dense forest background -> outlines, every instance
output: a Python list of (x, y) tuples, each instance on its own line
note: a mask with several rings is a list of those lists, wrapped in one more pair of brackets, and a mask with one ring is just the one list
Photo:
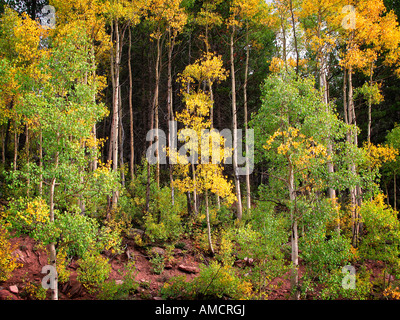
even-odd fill
[[(397, 209), (398, 203), (400, 132), (400, 50), (399, 1), (367, 0), (348, 1), (280, 0), (274, 1), (121, 0), (35, 1), (1, 1), (0, 40), (0, 196), (1, 200), (0, 281), (7, 281), (17, 267), (8, 238), (27, 235), (48, 249), (49, 265), (57, 269), (59, 285), (68, 282), (71, 259), (78, 261), (78, 280), (92, 293), (98, 293), (101, 298), (128, 297), (134, 287), (133, 266), (128, 264), (124, 288), (109, 281), (109, 262), (103, 253), (110, 251), (123, 254), (125, 237), (133, 237), (136, 247), (149, 253), (151, 263), (160, 274), (173, 257), (173, 250), (184, 245), (182, 238), (195, 244), (197, 257), (202, 264), (199, 276), (190, 281), (181, 277), (166, 280), (159, 293), (166, 298), (267, 298), (277, 287), (275, 280), (286, 275), (290, 282), (290, 297), (297, 299), (380, 298), (395, 299), (400, 296), (400, 226)], [(172, 148), (170, 121), (177, 121), (179, 136), (190, 128), (200, 138), (202, 130), (218, 129), (213, 137), (221, 154), (218, 162), (192, 162), (179, 158)], [(215, 147), (207, 140), (205, 149), (196, 145), (187, 137), (178, 142), (194, 160), (210, 159), (205, 150)], [(368, 265), (372, 261), (383, 263), (382, 276), (373, 283)], [(247, 168), (238, 163), (238, 152), (254, 159), (254, 168)], [(220, 133), (224, 128), (232, 131), (232, 150), (228, 150)], [(166, 136), (148, 134), (155, 128), (162, 129)], [(58, 298), (58, 284), (51, 288), (53, 300)], [(29, 294), (38, 297), (41, 289), (38, 284)], [(150, 250), (156, 246), (166, 249), (161, 255)], [(149, 151), (159, 161), (149, 164)], [(246, 130), (254, 132), (254, 142), (246, 136)], [(236, 129), (243, 129), (243, 140), (239, 137)], [(152, 148), (164, 142), (167, 148)]]

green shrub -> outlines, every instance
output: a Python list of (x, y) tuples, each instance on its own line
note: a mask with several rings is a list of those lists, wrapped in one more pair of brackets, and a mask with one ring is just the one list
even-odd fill
[(109, 277), (111, 270), (111, 266), (108, 262), (107, 259), (98, 253), (91, 250), (82, 255), (84, 256), (78, 260), (77, 280), (82, 283), (82, 284), (90, 293), (94, 293)]
[(400, 223), (397, 217), (397, 212), (387, 205), (384, 201), (383, 195), (378, 195), (373, 201), (366, 201), (360, 209), (360, 212), (365, 231), (361, 238), (359, 249), (359, 254), (361, 258), (385, 261), (390, 273), (400, 273), (399, 267), (400, 263), (399, 257), (400, 255)]
[(164, 270), (165, 266), (165, 260), (163, 256), (156, 253), (150, 259), (151, 268), (153, 273), (160, 275)]
[(209, 266), (201, 265), (199, 275), (191, 281), (186, 282), (185, 277), (180, 276), (169, 279), (160, 290), (161, 295), (165, 298), (178, 298), (178, 297), (186, 299), (221, 299), (225, 297), (233, 299), (247, 299), (251, 297), (252, 291), (252, 286), (250, 282), (244, 280), (236, 275), (235, 271), (232, 267), (227, 265), (223, 266), (216, 261), (212, 261)]
[(24, 287), (22, 292), (21, 293), (22, 296), (33, 300), (45, 300), (46, 298), (47, 291), (40, 285), (42, 284), (37, 284), (32, 282), (28, 282)]
[(36, 228), (48, 223), (49, 219), (49, 208), (45, 201), (40, 197), (32, 199), (25, 198), (21, 197), (10, 202), (9, 207), (5, 214), (5, 222), (9, 224), (10, 229), (17, 232), (17, 234), (31, 234)]
[(119, 300), (128, 298), (128, 296), (136, 291), (139, 285), (139, 284), (135, 279), (137, 273), (134, 261), (129, 261), (125, 268), (126, 273), (123, 278), (122, 284), (118, 284), (113, 278), (112, 280), (103, 282), (100, 286), (97, 294), (97, 298), (101, 300)]
[(324, 300), (345, 299), (361, 300), (368, 299), (371, 297), (372, 284), (370, 280), (371, 271), (368, 271), (364, 268), (362, 268), (356, 272), (355, 276), (356, 278), (355, 285), (355, 289), (349, 288), (344, 288), (342, 284), (345, 275), (342, 272), (342, 268), (331, 270), (331, 272), (325, 278), (321, 292), (319, 293), (319, 297)]
[(75, 256), (82, 257), (90, 249), (94, 249), (99, 252), (110, 249), (119, 252), (122, 239), (121, 236), (121, 230), (118, 225), (112, 222), (112, 221), (101, 227), (95, 219), (78, 213), (57, 213), (54, 222), (41, 225), (37, 227), (33, 234), (34, 238), (46, 245), (52, 242), (57, 242), (65, 249), (68, 256)]
[(169, 187), (162, 187), (154, 196), (154, 201), (151, 205), (148, 213), (144, 217), (144, 225), (146, 232), (146, 234), (149, 238), (151, 242), (171, 240), (172, 241), (176, 241), (182, 235), (183, 231), (181, 217), (185, 212), (185, 202), (183, 196), (179, 193), (175, 191), (175, 202), (173, 206), (171, 199), (171, 191)]
[[(244, 268), (243, 273), (248, 273), (250, 281), (253, 283), (254, 289), (258, 291), (259, 296), (266, 296), (271, 289), (270, 282), (275, 278), (283, 275), (289, 269), (285, 265), (285, 256), (282, 249), (284, 245), (288, 240), (287, 221), (282, 215), (276, 216), (274, 212), (274, 207), (269, 203), (260, 201), (247, 218), (247, 224), (238, 227), (234, 239), (239, 246), (237, 256), (240, 259), (249, 258), (253, 259), (253, 266)], [(246, 269), (251, 268), (251, 270)]]

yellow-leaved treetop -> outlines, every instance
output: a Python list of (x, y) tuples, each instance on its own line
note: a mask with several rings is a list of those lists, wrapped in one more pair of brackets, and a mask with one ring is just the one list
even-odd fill
[[(186, 108), (181, 112), (176, 114), (176, 119), (183, 124), (184, 128), (178, 131), (178, 139), (186, 143), (181, 147), (185, 152), (178, 152), (169, 148), (168, 152), (171, 159), (176, 159), (174, 186), (182, 192), (193, 192), (194, 198), (194, 211), (197, 216), (197, 205), (196, 200), (199, 194), (204, 194), (206, 207), (206, 215), (208, 231), (209, 249), (212, 254), (214, 251), (211, 239), (211, 234), (209, 210), (209, 192), (218, 195), (228, 205), (232, 204), (236, 199), (232, 191), (232, 185), (223, 174), (223, 168), (221, 163), (230, 151), (224, 148), (224, 138), (216, 131), (211, 130), (210, 110), (213, 106), (214, 101), (210, 98), (210, 92), (203, 90), (201, 84), (206, 81), (212, 84), (216, 81), (226, 80), (227, 75), (220, 56), (209, 53), (185, 68), (179, 79), (182, 86), (181, 91)], [(190, 157), (185, 155), (190, 151)]]

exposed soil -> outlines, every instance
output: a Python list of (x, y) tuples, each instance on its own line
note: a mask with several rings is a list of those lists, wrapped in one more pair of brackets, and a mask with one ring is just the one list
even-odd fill
[[(185, 275), (188, 281), (194, 278), (196, 274), (180, 270), (179, 267), (181, 265), (195, 269), (198, 269), (200, 262), (200, 257), (194, 256), (190, 241), (184, 241), (186, 254), (181, 249), (174, 249), (173, 259), (165, 268), (161, 275), (155, 274), (152, 270), (150, 259), (145, 249), (135, 246), (133, 240), (125, 239), (123, 245), (125, 250), (122, 254), (114, 255), (107, 251), (103, 255), (109, 259), (112, 269), (110, 275), (110, 279), (119, 280), (123, 279), (125, 272), (125, 266), (129, 259), (134, 259), (137, 272), (136, 276), (136, 280), (143, 284), (138, 289), (136, 294), (128, 298), (137, 299), (157, 299), (160, 286), (170, 278), (179, 275)], [(9, 241), (18, 248), (13, 253), (18, 257), (17, 260), (22, 266), (14, 270), (11, 277), (6, 282), (0, 282), (0, 300), (5, 299), (10, 299), (14, 300), (25, 299), (20, 294), (27, 283), (34, 283), (40, 286), (42, 279), (45, 275), (41, 273), (42, 267), (48, 264), (48, 257), (46, 248), (40, 248), (36, 242), (28, 236), (14, 237)], [(59, 284), (59, 299), (74, 300), (79, 300), (96, 299), (96, 296), (89, 294), (85, 288), (76, 280), (78, 264), (76, 259), (72, 259), (69, 263), (68, 268), (71, 272), (70, 279), (66, 284)], [(18, 288), (18, 294), (13, 294), (9, 288), (15, 286)], [(48, 291), (48, 299), (51, 295)]]
[[(188, 281), (195, 277), (196, 273), (182, 271), (182, 266), (197, 269), (206, 257), (199, 256), (189, 240), (180, 240), (186, 244), (184, 250), (174, 249), (172, 262), (167, 265), (160, 276), (153, 272), (148, 254), (146, 250), (135, 245), (133, 240), (125, 239), (123, 245), (125, 250), (122, 254), (112, 255), (109, 251), (103, 254), (109, 259), (112, 268), (110, 279), (119, 280), (123, 279), (125, 267), (129, 259), (134, 259), (137, 272), (136, 278), (141, 284), (135, 294), (128, 299), (136, 299), (155, 300), (159, 299), (159, 288), (170, 278), (179, 275), (185, 275)], [(18, 257), (17, 260), (22, 266), (14, 270), (12, 276), (5, 282), (0, 282), (0, 300), (10, 299), (14, 300), (27, 299), (23, 294), (24, 288), (27, 283), (33, 283), (40, 285), (44, 274), (41, 273), (42, 267), (48, 264), (48, 257), (45, 248), (40, 248), (34, 240), (27, 236), (11, 238), (11, 243), (17, 245), (14, 254)], [(89, 294), (85, 288), (76, 280), (78, 265), (76, 259), (72, 259), (67, 267), (71, 272), (70, 280), (64, 284), (59, 284), (59, 299), (66, 300), (94, 300), (97, 296)], [(272, 300), (285, 300), (290, 299), (290, 271), (282, 277), (274, 279), (272, 283), (276, 287), (266, 298)], [(368, 270), (372, 270), (371, 281), (377, 283), (379, 279), (383, 279), (384, 263), (377, 261), (366, 261), (364, 264)], [(300, 278), (304, 270), (304, 266), (299, 266)], [(386, 275), (386, 281), (390, 280), (392, 276)], [(18, 293), (12, 293), (16, 285)], [(46, 298), (51, 299), (49, 291)], [(357, 269), (361, 265), (356, 265)]]

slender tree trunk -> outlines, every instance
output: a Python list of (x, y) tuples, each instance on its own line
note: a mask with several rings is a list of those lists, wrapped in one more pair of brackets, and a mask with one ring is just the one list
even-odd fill
[[(145, 208), (147, 213), (149, 211), (150, 199), (150, 192), (151, 174), (151, 166), (149, 162), (147, 160), (147, 174), (146, 193), (146, 204)], [(150, 108), (150, 129), (151, 131), (154, 127), (154, 110), (152, 105)], [(149, 142), (150, 144), (151, 146), (151, 142)]]
[[(160, 130), (159, 125), (159, 92), (160, 74), (161, 54), (160, 39), (160, 35), (157, 39), (157, 47), (156, 72), (156, 82), (154, 98), (154, 102), (155, 122), (155, 128)], [(157, 160), (156, 169), (156, 179), (157, 187), (160, 188), (160, 168), (159, 147), (159, 140), (157, 136), (156, 139), (156, 156)]]
[[(169, 39), (168, 62), (168, 80), (167, 84), (168, 88), (167, 108), (168, 110), (168, 120), (175, 126), (174, 120), (173, 101), (172, 75), (172, 55), (175, 43), (175, 37), (171, 31), (171, 27), (169, 27)], [(172, 163), (169, 163), (169, 171), (171, 190), (171, 199), (173, 206), (175, 202), (174, 190), (173, 169)], [(168, 129), (168, 139), (169, 147), (172, 148), (172, 138), (171, 134), (175, 132), (175, 128), (173, 127)]]
[(17, 162), (18, 154), (19, 140), (19, 136), (17, 128), (17, 124), (15, 120), (14, 123), (14, 153), (13, 166), (13, 170), (16, 171), (17, 169)]
[[(358, 206), (362, 205), (361, 204), (361, 189), (358, 185), (354, 187), (350, 188), (350, 194), (353, 222), (352, 230), (353, 234), (353, 246), (356, 247), (358, 246), (359, 230), (360, 223)], [(356, 117), (355, 112), (353, 95), (352, 76), (352, 70), (351, 67), (348, 71), (348, 84), (349, 88), (348, 93), (348, 105), (349, 109), (348, 114), (350, 124), (356, 126)], [(355, 129), (351, 129), (350, 138), (350, 142), (357, 147), (358, 145), (358, 140), (357, 133)], [(350, 170), (355, 178), (357, 174), (356, 166), (353, 162), (350, 166)]]
[(238, 148), (237, 125), (237, 114), (236, 91), (235, 69), (234, 58), (234, 44), (235, 28), (233, 25), (230, 40), (230, 49), (231, 69), (232, 91), (232, 103), (233, 125), (233, 165), (235, 184), (237, 200), (237, 217), (240, 221), (242, 218), (242, 207), (240, 187), (240, 182), (238, 174), (238, 166), (237, 162), (238, 156), (237, 151), (238, 153)]
[[(93, 126), (92, 130), (92, 134), (94, 142), (94, 145), (92, 149), (93, 154), (92, 169), (93, 171), (97, 170), (98, 165), (97, 134), (96, 123), (94, 123)], [(93, 78), (92, 83), (93, 89), (96, 85), (96, 80), (95, 82), (96, 76), (96, 62), (94, 48), (94, 44), (92, 44), (91, 47), (92, 70), (92, 78)], [(93, 95), (92, 100), (95, 105), (96, 102), (96, 90), (93, 90)]]
[(122, 117), (122, 104), (121, 91), (121, 87), (119, 87), (119, 128), (120, 128), (118, 132), (119, 148), (119, 162), (121, 170), (121, 182), (124, 187), (125, 185), (125, 179), (124, 160), (124, 147), (123, 149), (125, 137), (124, 136), (124, 131)]
[(129, 102), (130, 124), (130, 174), (132, 181), (134, 178), (134, 154), (135, 156), (134, 149), (134, 140), (133, 119), (133, 103), (132, 99), (133, 95), (133, 79), (131, 61), (131, 49), (132, 45), (131, 32), (131, 27), (129, 27), (129, 41), (128, 58), (128, 62), (129, 84)]
[[(54, 222), (54, 194), (55, 190), (56, 178), (55, 177), (51, 180), (50, 191), (50, 222)], [(50, 252), (49, 256), (50, 260), (50, 264), (56, 269), (56, 244), (55, 242), (51, 242), (49, 246), (49, 250)], [(51, 289), (52, 295), (52, 300), (58, 300), (58, 283), (57, 274), (56, 276), (54, 287), (54, 289)]]
[(349, 124), (348, 110), (347, 99), (347, 68), (344, 68), (343, 85), (343, 101), (344, 115), (344, 119), (346, 124)]
[(385, 188), (387, 200), (387, 204), (390, 205), (390, 202), (388, 189), (387, 182), (385, 182)]
[[(109, 160), (112, 160), (112, 169), (114, 172), (118, 170), (118, 156), (119, 124), (119, 91), (120, 83), (119, 85), (120, 62), (120, 42), (119, 25), (117, 20), (115, 20), (114, 23), (115, 28), (112, 28), (111, 33), (115, 35), (115, 56), (113, 50), (111, 56), (111, 75), (113, 87), (113, 103), (112, 120), (111, 133), (109, 155)], [(112, 198), (112, 208), (115, 209), (117, 205), (118, 196), (117, 191), (114, 191)]]
[[(54, 222), (54, 209), (55, 203), (54, 205), (54, 200), (56, 181), (56, 177), (53, 177), (51, 181), (50, 188), (49, 202), (50, 212), (50, 222)], [(50, 263), (54, 268), (56, 271), (56, 243), (52, 241), (49, 245), (49, 246), (50, 255), (49, 253)], [(58, 283), (57, 274), (56, 277), (54, 287), (51, 292), (52, 294), (52, 300), (58, 300)], [(59, 154), (57, 150), (55, 157), (55, 170), (57, 170), (59, 162)], [(59, 133), (57, 133), (57, 144), (59, 147)]]
[[(249, 63), (250, 52), (249, 35), (249, 24), (250, 23), (246, 22), (246, 52), (245, 75), (243, 88), (244, 100), (244, 122), (246, 134), (248, 129), (248, 111), (247, 88), (248, 83)], [(251, 210), (251, 196), (250, 173), (250, 169), (248, 164), (246, 167), (246, 188), (247, 210)], [(249, 151), (247, 142), (245, 146), (246, 157), (248, 157)]]
[(281, 21), (282, 39), (282, 48), (283, 52), (282, 52), (284, 64), (287, 72), (287, 45), (286, 36), (286, 32), (283, 20), (283, 19), (281, 16), (280, 23)]
[[(367, 138), (368, 144), (369, 146), (371, 142), (371, 135), (372, 117), (372, 97), (371, 97), (373, 82), (373, 63), (371, 63), (370, 68), (370, 80), (369, 78), (371, 92), (368, 96), (368, 119)], [(370, 150), (370, 146), (368, 148), (368, 154)]]
[(198, 201), (197, 188), (196, 173), (196, 169), (194, 163), (191, 164), (192, 169), (193, 187), (193, 193), (194, 209), (194, 213), (197, 218), (198, 212)]
[[(322, 48), (318, 52), (319, 76), (319, 81), (320, 89), (322, 92), (323, 102), (325, 106), (325, 110), (328, 115), (329, 111), (329, 106), (328, 85), (326, 75), (326, 60), (322, 51)], [(330, 132), (330, 125), (328, 125), (329, 132), (326, 138), (327, 142), (327, 153), (329, 158), (331, 158), (333, 151), (332, 140)], [(335, 201), (336, 197), (336, 193), (335, 189), (329, 186), (328, 189), (328, 195), (331, 200)], [(332, 161), (327, 161), (328, 173), (330, 176), (334, 171), (334, 165)], [(321, 26), (322, 24), (321, 18), (321, 14), (319, 11), (318, 16), (318, 25)], [(322, 41), (320, 33), (320, 27), (318, 27), (317, 36)]]
[(293, 1), (291, 0), (289, 1), (292, 24), (292, 28), (294, 41), (294, 46), (296, 54), (296, 74), (300, 73), (299, 72), (299, 54), (298, 47), (296, 30), (294, 13), (293, 8)]
[(291, 284), (291, 288), (293, 295), (293, 300), (299, 300), (300, 296), (300, 292), (298, 288), (299, 286), (299, 277), (298, 270), (299, 264), (298, 257), (299, 259), (298, 246), (298, 231), (297, 218), (295, 215), (295, 207), (296, 197), (294, 183), (294, 174), (290, 159), (288, 159), (289, 161), (289, 195), (291, 205), (290, 212), (291, 223), (292, 227), (291, 234), (291, 251), (292, 267)]
[(206, 188), (205, 195), (206, 213), (207, 227), (208, 241), (209, 245), (209, 249), (212, 255), (214, 255), (214, 251), (212, 243), (211, 229), (210, 222), (209, 208), (208, 197), (208, 191)]

